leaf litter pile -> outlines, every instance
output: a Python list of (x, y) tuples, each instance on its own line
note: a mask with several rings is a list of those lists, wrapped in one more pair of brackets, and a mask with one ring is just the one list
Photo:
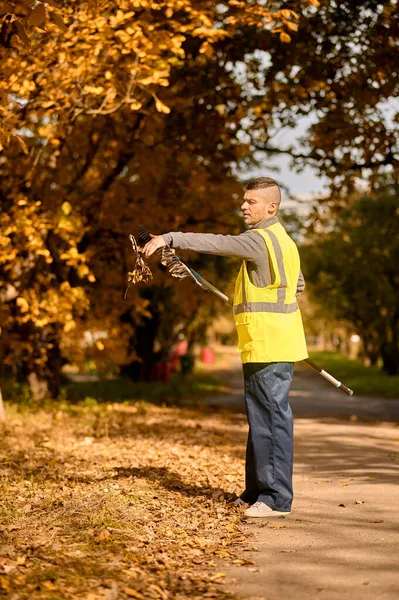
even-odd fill
[(216, 598), (222, 600), (236, 597), (227, 589), (223, 567), (229, 564), (253, 564), (241, 555), (247, 534), (243, 527), (240, 511), (228, 504), (242, 485), (246, 427), (243, 416), (204, 413), (189, 409), (160, 407), (140, 402), (134, 405), (121, 404), (66, 406), (34, 411), (10, 409), (0, 437), (1, 478), (0, 489), (0, 594), (16, 600), (83, 598), (87, 600)]

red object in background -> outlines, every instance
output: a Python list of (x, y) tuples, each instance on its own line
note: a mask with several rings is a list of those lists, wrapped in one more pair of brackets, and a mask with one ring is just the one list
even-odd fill
[(215, 357), (214, 351), (210, 348), (204, 348), (201, 353), (201, 361), (205, 364), (210, 365), (214, 363)]
[(187, 351), (188, 346), (188, 342), (187, 340), (183, 340), (177, 344), (174, 350), (173, 355), (179, 357), (184, 355)]
[(174, 348), (171, 354), (169, 362), (170, 366), (170, 370), (173, 372), (178, 371), (180, 367), (180, 357), (185, 355), (186, 351), (187, 353), (188, 344), (187, 340), (183, 340), (177, 344)]

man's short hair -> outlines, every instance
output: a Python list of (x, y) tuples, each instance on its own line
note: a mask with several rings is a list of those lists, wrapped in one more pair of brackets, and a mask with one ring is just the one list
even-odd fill
[(277, 181), (272, 178), (266, 177), (260, 177), (249, 180), (244, 187), (245, 191), (254, 190), (264, 189), (272, 187), (277, 187), (279, 192), (279, 200), (278, 204), (280, 205), (281, 199), (281, 192), (280, 187)]
[(267, 188), (275, 186), (279, 188), (279, 185), (277, 181), (271, 178), (267, 177), (260, 177), (249, 180), (245, 186), (245, 190), (249, 191), (250, 190), (255, 190)]

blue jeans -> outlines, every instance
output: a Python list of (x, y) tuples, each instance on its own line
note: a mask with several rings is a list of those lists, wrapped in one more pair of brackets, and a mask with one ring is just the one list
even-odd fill
[(293, 363), (283, 362), (274, 363), (247, 363), (243, 365), (244, 375), (245, 398), (249, 429), (246, 454), (246, 485), (245, 490), (241, 495), (241, 499), (247, 503), (252, 504), (258, 501), (263, 502), (274, 510), (290, 511), (293, 497), (292, 479), (293, 463), (293, 419), (288, 397), (293, 375)]

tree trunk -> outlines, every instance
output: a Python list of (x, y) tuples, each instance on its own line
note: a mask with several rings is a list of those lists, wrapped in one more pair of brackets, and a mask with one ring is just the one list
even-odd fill
[(38, 373), (34, 372), (30, 372), (27, 377), (27, 379), (31, 395), (34, 401), (35, 402), (39, 402), (47, 398), (49, 398), (50, 394), (47, 380), (41, 377)]
[(3, 400), (2, 396), (1, 387), (0, 389), (0, 422), (4, 422), (6, 420), (5, 409)]
[(399, 375), (399, 349), (397, 343), (390, 343), (383, 346), (381, 352), (383, 363), (383, 371), (390, 375)]
[(377, 364), (378, 359), (381, 355), (381, 351), (380, 347), (376, 344), (375, 340), (370, 336), (368, 336), (363, 333), (361, 336), (363, 344), (364, 353), (368, 359), (371, 367)]
[(140, 359), (123, 366), (120, 371), (122, 375), (126, 375), (135, 382), (140, 381), (151, 381), (151, 375), (154, 367), (160, 358), (160, 353), (154, 352), (154, 343), (159, 327), (159, 317), (156, 313), (152, 318), (148, 318), (144, 320), (143, 324), (137, 327), (134, 338), (132, 338), (132, 342)]
[(378, 361), (379, 356), (377, 352), (370, 352), (368, 355), (369, 360), (370, 362), (370, 366), (376, 366)]
[(41, 369), (36, 369), (31, 365), (27, 369), (28, 373), (27, 378), (28, 383), (32, 397), (36, 403), (45, 399), (56, 399), (60, 394), (61, 370), (63, 361), (58, 343), (54, 340), (52, 348), (47, 351), (47, 364)]

